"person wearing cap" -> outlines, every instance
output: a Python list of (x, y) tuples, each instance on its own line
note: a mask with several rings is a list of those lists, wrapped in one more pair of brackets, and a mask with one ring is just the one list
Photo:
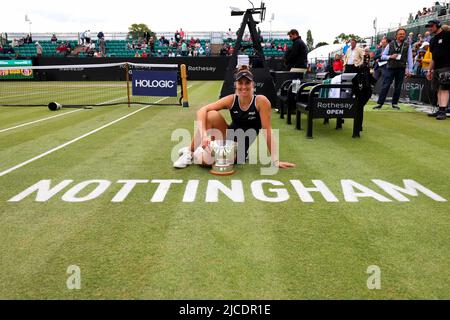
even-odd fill
[(291, 48), (289, 48), (284, 57), (284, 62), (287, 69), (292, 72), (306, 72), (308, 62), (307, 57), (308, 53), (308, 49), (306, 45), (299, 35), (299, 32), (295, 29), (291, 29), (288, 33), (289, 38), (293, 43)]
[(450, 74), (450, 31), (444, 31), (441, 27), (441, 22), (438, 20), (430, 20), (426, 26), (434, 36), (430, 42), (430, 49), (432, 56), (429, 71), (427, 75), (427, 79), (432, 82), (432, 89), (437, 91), (439, 111), (429, 116), (435, 116), (437, 120), (446, 120), (446, 110), (449, 103), (449, 96), (450, 84), (448, 84), (449, 79), (445, 84), (441, 79), (441, 75)]
[[(292, 168), (296, 165), (286, 162), (279, 161), (277, 150), (273, 136), (271, 124), (272, 107), (270, 102), (264, 95), (254, 95), (255, 88), (254, 77), (248, 66), (241, 66), (235, 74), (235, 93), (203, 107), (197, 113), (197, 122), (200, 126), (193, 139), (190, 146), (179, 150), (180, 158), (174, 162), (174, 167), (180, 169), (185, 168), (195, 162), (207, 166), (211, 166), (213, 157), (212, 158), (210, 144), (212, 140), (238, 140), (237, 163), (241, 164), (246, 162), (250, 146), (256, 139), (259, 134), (261, 129), (264, 129), (267, 146), (271, 156), (272, 164), (276, 167), (283, 169)], [(222, 110), (229, 110), (232, 121), (229, 125), (219, 111)], [(246, 141), (242, 143), (238, 141)]]
[(376, 107), (372, 108), (375, 110), (380, 110), (384, 104), (388, 93), (392, 83), (395, 81), (395, 85), (394, 94), (392, 100), (392, 108), (396, 110), (400, 109), (398, 105), (405, 76), (405, 74), (409, 76), (412, 75), (414, 65), (413, 58), (412, 49), (406, 38), (406, 30), (403, 28), (399, 28), (396, 33), (396, 40), (392, 41), (385, 49), (382, 55), (382, 60), (387, 61), (387, 67), (383, 75), (383, 84)]
[(430, 69), (430, 65), (432, 57), (432, 55), (430, 49), (430, 45), (428, 42), (424, 42), (421, 47), (420, 49), (423, 50), (425, 50), (425, 54), (422, 61), (422, 70), (424, 76), (425, 74), (425, 77)]

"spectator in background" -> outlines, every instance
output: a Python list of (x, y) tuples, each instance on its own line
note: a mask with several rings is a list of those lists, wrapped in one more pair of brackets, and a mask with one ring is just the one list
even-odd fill
[(413, 74), (419, 76), (423, 74), (422, 71), (422, 64), (426, 51), (420, 48), (415, 58), (414, 59), (414, 63)]
[(145, 49), (142, 53), (141, 57), (144, 58), (148, 58), (149, 55), (148, 54), (146, 50)]
[(100, 40), (105, 38), (104, 34), (101, 30), (97, 35), (98, 40), (100, 41)]
[(51, 41), (53, 44), (57, 42), (58, 38), (57, 40), (56, 34), (53, 34), (51, 38)]
[(429, 31), (428, 31), (424, 33), (424, 37), (423, 40), (424, 42), (428, 42), (428, 44), (431, 40), (431, 35)]
[(155, 51), (155, 41), (153, 37), (150, 37), (149, 41), (148, 45), (149, 44), (151, 52), (154, 53)]
[(422, 15), (421, 11), (419, 10), (416, 15), (415, 18), (415, 20), (419, 20)]
[(168, 57), (175, 57), (175, 53), (171, 50), (169, 48), (168, 53)]
[(198, 49), (198, 53), (200, 56), (204, 56), (205, 55), (205, 51), (201, 45)]
[(34, 41), (32, 41), (32, 38), (31, 34), (28, 34), (24, 39), (24, 43), (26, 44), (30, 44)]
[(211, 48), (209, 42), (206, 42), (205, 47), (205, 55), (207, 56), (211, 56)]
[(175, 32), (175, 33), (174, 37), (175, 41), (177, 44), (180, 43), (181, 39), (181, 36), (178, 30)]
[(230, 27), (229, 29), (226, 33), (227, 41), (229, 43), (233, 42), (234, 35), (232, 30), (231, 29)]
[(349, 39), (345, 44), (344, 49), (343, 47), (343, 51), (344, 57), (347, 53), (347, 52), (351, 45), (351, 41)]
[(64, 55), (67, 55), (70, 49), (69, 49), (65, 43), (61, 43), (56, 49), (56, 53), (66, 56)]
[(86, 37), (85, 34), (85, 32), (82, 32), (80, 35), (80, 44), (84, 45)]
[(183, 39), (181, 42), (181, 55), (185, 57), (188, 56), (188, 47), (185, 41)]
[(307, 67), (307, 58), (308, 50), (306, 45), (303, 41), (299, 35), (299, 33), (295, 28), (289, 31), (288, 35), (290, 39), (293, 43), (291, 48), (286, 52), (284, 59), (285, 64), (288, 70), (293, 71), (300, 72), (304, 72)]
[(372, 66), (371, 65), (372, 57), (373, 57), (373, 53), (371, 52), (369, 47), (366, 47), (364, 50), (364, 65), (368, 67)]
[(432, 55), (430, 49), (430, 44), (427, 42), (425, 42), (420, 49), (425, 50), (425, 54), (422, 61), (422, 75), (425, 76), (427, 75), (430, 69), (431, 59), (432, 61)]
[(441, 22), (438, 20), (430, 20), (426, 26), (434, 36), (430, 43), (430, 49), (432, 56), (429, 73), (427, 75), (427, 79), (432, 82), (432, 89), (438, 92), (438, 100), (439, 110), (435, 115), (437, 120), (446, 120), (446, 109), (449, 104), (450, 84), (446, 83), (441, 79), (441, 75), (450, 72), (450, 31), (444, 31), (441, 27)]
[[(388, 93), (392, 83), (395, 81), (395, 85), (394, 94), (392, 100), (392, 108), (396, 110), (400, 110), (398, 104), (400, 97), (402, 87), (406, 73), (408, 76), (412, 74), (414, 64), (411, 46), (409, 44), (406, 40), (406, 30), (403, 28), (399, 28), (396, 33), (396, 40), (392, 41), (385, 49), (382, 56), (382, 60), (388, 61), (387, 68), (383, 76), (383, 85), (379, 97), (377, 106), (372, 109), (376, 110), (380, 110), (385, 102)], [(405, 71), (408, 66), (407, 74)]]
[(348, 49), (344, 59), (344, 65), (345, 65), (344, 69), (345, 73), (359, 73), (360, 69), (360, 67), (362, 67), (364, 63), (364, 54), (365, 54), (363, 49), (357, 46), (357, 43), (355, 39), (352, 39), (350, 48)]
[(344, 63), (340, 54), (336, 54), (333, 63), (333, 71), (336, 73), (342, 73), (344, 70)]
[(185, 33), (181, 27), (180, 29), (180, 35), (181, 39), (185, 39)]
[(147, 44), (149, 43), (150, 39), (151, 36), (149, 32), (145, 31), (147, 32), (144, 32), (144, 38)]
[(289, 48), (288, 47), (287, 43), (285, 43), (283, 47), (283, 52), (287, 52)]
[(89, 44), (91, 43), (91, 39), (90, 30), (86, 30), (84, 34), (86, 43)]
[(106, 42), (104, 38), (104, 37), (100, 38), (99, 39), (99, 50), (103, 57), (104, 56), (106, 55)]
[(374, 65), (374, 79), (378, 81), (382, 76), (387, 64), (387, 62), (386, 61), (382, 61), (382, 55), (386, 47), (389, 43), (387, 38), (384, 37), (381, 41), (379, 45), (379, 46), (375, 52), (374, 59), (375, 64)]
[(408, 43), (411, 45), (415, 44), (414, 43), (414, 33), (412, 32), (410, 32), (408, 36)]
[(35, 44), (37, 57), (41, 57), (43, 53), (43, 49), (39, 42), (36, 42)]
[(220, 56), (227, 56), (228, 52), (228, 48), (227, 44), (224, 44), (221, 49), (220, 52)]
[(418, 34), (418, 42), (421, 43), (424, 41), (423, 38), (422, 34)]

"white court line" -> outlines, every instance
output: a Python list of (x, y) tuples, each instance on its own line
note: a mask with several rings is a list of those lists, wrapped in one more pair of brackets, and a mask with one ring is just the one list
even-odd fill
[(75, 110), (68, 112), (64, 113), (49, 117), (37, 120), (31, 122), (25, 123), (12, 127), (0, 130), (0, 134), (1, 133), (16, 129), (30, 125), (38, 123), (52, 119), (63, 116), (73, 113), (81, 111), (83, 109), (77, 109), (79, 110)]
[[(0, 130), (0, 133), (4, 133), (5, 132), (23, 127), (34, 124), (52, 119), (66, 115), (80, 111), (84, 110), (82, 109), (78, 109), (76, 110), (57, 115), (49, 117), (34, 121), (15, 126), (13, 127)], [(119, 97), (119, 98), (104, 102), (100, 103), (102, 104), (106, 104), (121, 100), (122, 99), (127, 98), (125, 97)]]
[(136, 114), (150, 107), (151, 106), (145, 106), (145, 107), (109, 123), (92, 131), (85, 134), (81, 136), (52, 149), (33, 158), (15, 166), (4, 171), (0, 173), (0, 177), (1, 177), (10, 173), (33, 162), (68, 146), (76, 142), (96, 133), (123, 120)]
[[(154, 105), (148, 105), (144, 107), (139, 109), (138, 110), (118, 119), (111, 122), (105, 125), (83, 135), (52, 149), (26, 161), (8, 169), (0, 173), (0, 177), (4, 176), (31, 163), (66, 147), (85, 138), (98, 132), (117, 123), (134, 115)], [(165, 97), (155, 102), (156, 103), (162, 102), (170, 97)], [(189, 88), (193, 86), (187, 87)]]

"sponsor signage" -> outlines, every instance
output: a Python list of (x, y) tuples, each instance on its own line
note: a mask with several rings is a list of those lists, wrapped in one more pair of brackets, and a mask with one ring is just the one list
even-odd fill
[(339, 118), (354, 118), (356, 114), (357, 105), (357, 101), (354, 99), (332, 99), (326, 98), (328, 99), (315, 99), (314, 104), (315, 108), (314, 109), (314, 117)]
[[(33, 70), (25, 68), (21, 69), (17, 69), (11, 70), (0, 69), (0, 80), (4, 80), (27, 79), (33, 79)], [(32, 60), (0, 60), (0, 68), (5, 67), (21, 67), (32, 66)]]
[(133, 71), (132, 82), (133, 96), (148, 96), (171, 97), (177, 97), (177, 72), (157, 71)]

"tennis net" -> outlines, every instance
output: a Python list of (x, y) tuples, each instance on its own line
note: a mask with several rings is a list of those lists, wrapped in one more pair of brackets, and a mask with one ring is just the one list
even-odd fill
[(41, 106), (48, 106), (50, 102), (55, 102), (66, 108), (72, 108), (92, 106), (131, 105), (171, 105), (178, 106), (183, 104), (183, 96), (187, 96), (187, 85), (183, 85), (183, 81), (186, 81), (186, 75), (183, 76), (178, 65), (158, 64), (140, 64), (123, 62), (123, 63), (79, 65), (38, 66), (24, 66), (0, 68), (0, 106), (20, 107)]

